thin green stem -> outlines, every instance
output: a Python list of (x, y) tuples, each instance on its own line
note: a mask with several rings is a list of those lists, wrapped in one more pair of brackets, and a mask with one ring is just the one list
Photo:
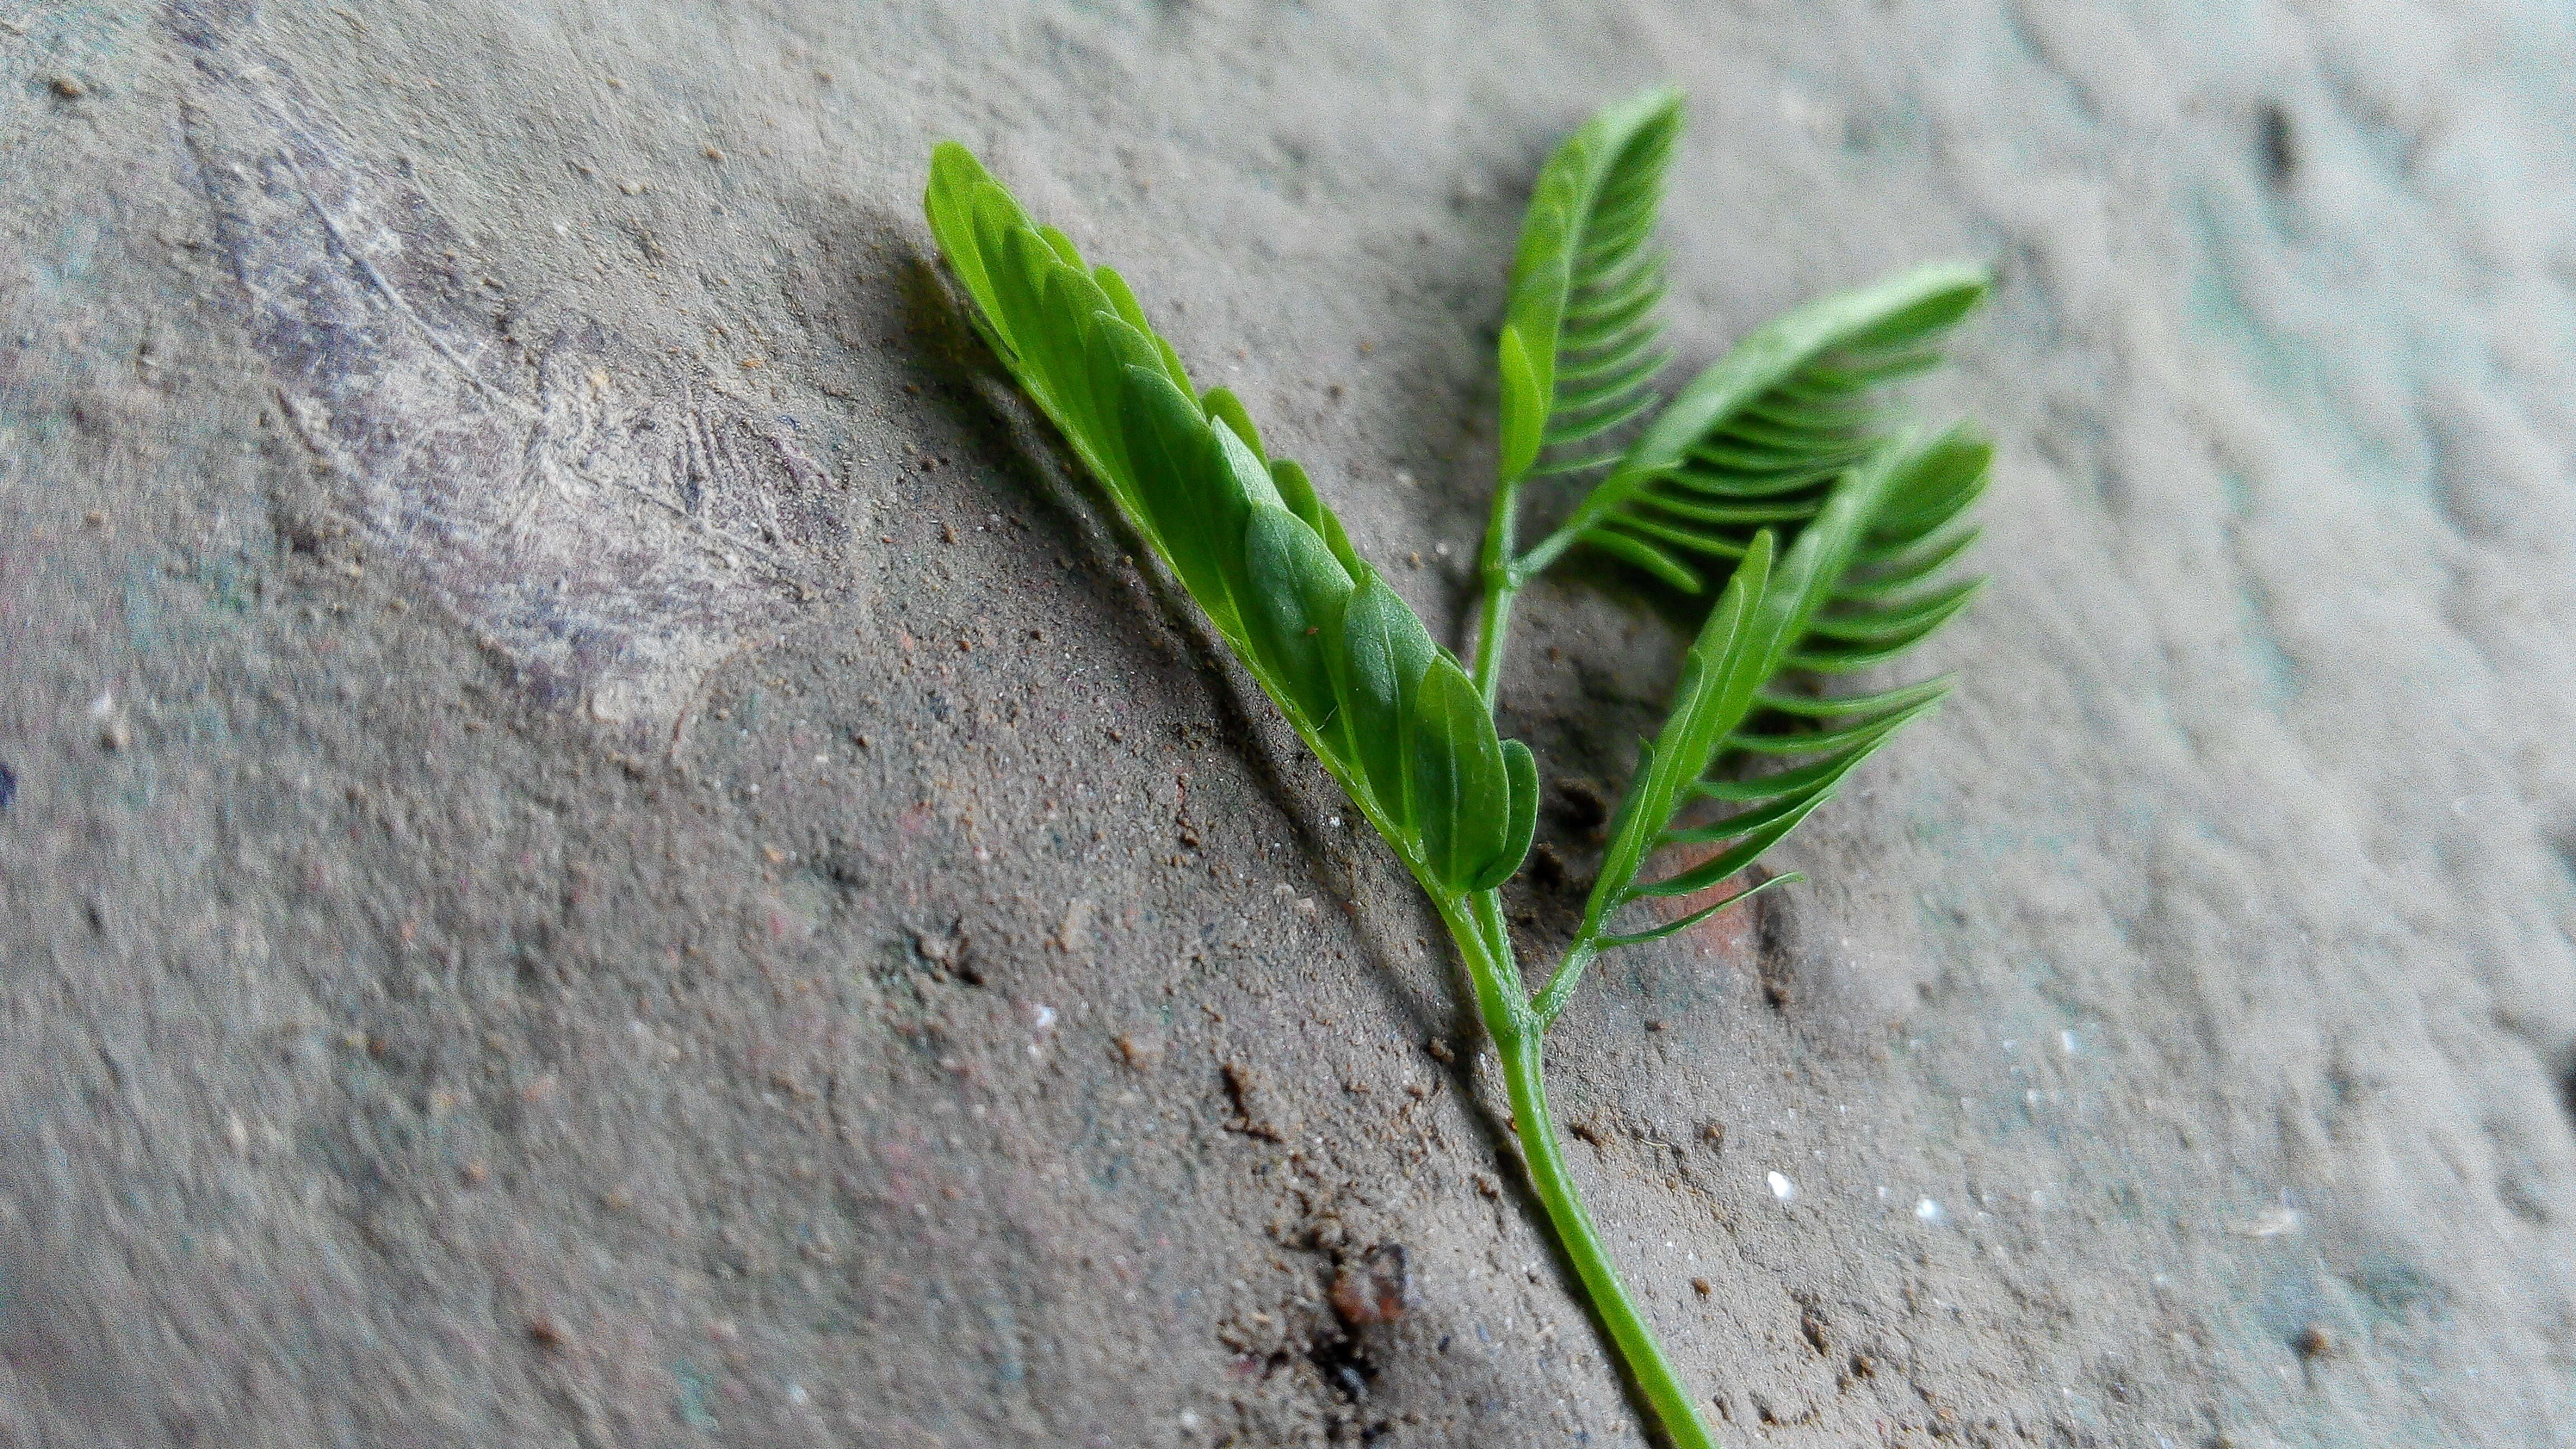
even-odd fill
[(1527, 1001), (1527, 993), (1522, 981), (1502, 910), (1500, 892), (1496, 889), (1477, 893), (1471, 900), (1476, 921), (1498, 965), (1497, 975), (1504, 985), (1507, 998), (1517, 1006)]
[(1597, 932), (1578, 939), (1545, 984), (1530, 1009), (1542, 1032), (1551, 1026), (1564, 1007), (1592, 959), (1598, 954)]
[(1674, 1449), (1716, 1449), (1716, 1444), (1692, 1398), (1612, 1263), (1565, 1162), (1545, 1093), (1541, 1045), (1543, 1023), (1525, 999), (1497, 891), (1466, 897), (1433, 897), (1465, 961), (1484, 1023), (1500, 1057), (1526, 1173), (1615, 1348)]
[[(1588, 529), (1612, 513), (1652, 475), (1651, 471), (1631, 466), (1624, 460), (1607, 478), (1590, 488), (1573, 513), (1516, 562), (1522, 579), (1544, 570), (1573, 546)], [(1627, 456), (1633, 458), (1641, 449), (1632, 447)]]
[(1496, 703), (1513, 599), (1526, 575), (1517, 568), (1513, 555), (1519, 477), (1499, 479), (1480, 556), (1484, 592), (1473, 671), (1473, 680), (1490, 711)]
[(1447, 896), (1434, 891), (1432, 898), (1465, 962), (1481, 1020), (1499, 1042), (1506, 1034), (1516, 1038), (1528, 1034), (1534, 1025), (1529, 1013), (1507, 936), (1494, 934), (1501, 926), (1498, 892), (1487, 891), (1471, 896)]
[(1675, 1449), (1716, 1449), (1716, 1442), (1699, 1413), (1693, 1395), (1677, 1374), (1613, 1265), (1568, 1170), (1547, 1103), (1542, 1072), (1540, 1036), (1535, 1032), (1498, 1045), (1529, 1181), (1633, 1379)]

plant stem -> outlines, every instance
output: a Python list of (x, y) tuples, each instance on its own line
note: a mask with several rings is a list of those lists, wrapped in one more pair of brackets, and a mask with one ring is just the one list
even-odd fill
[(1480, 559), (1484, 594), (1472, 677), (1490, 712), (1496, 702), (1512, 603), (1524, 575), (1513, 558), (1517, 497), (1521, 480), (1514, 476), (1498, 480)]
[(1507, 1041), (1498, 1036), (1497, 1041), (1529, 1180), (1545, 1208), (1559, 1240), (1584, 1283), (1592, 1303), (1674, 1449), (1716, 1449), (1716, 1442), (1699, 1414), (1692, 1393), (1680, 1380), (1614, 1267), (1568, 1171), (1546, 1099), (1539, 1034), (1532, 1032)]
[(1550, 1026), (1563, 1009), (1574, 988), (1599, 950), (1595, 940), (1598, 931), (1588, 928), (1576, 940), (1553, 974), (1543, 985), (1532, 1005), (1533, 1013), (1542, 1032)]
[(1528, 1180), (1627, 1369), (1674, 1449), (1716, 1449), (1716, 1443), (1697, 1411), (1691, 1392), (1681, 1381), (1615, 1269), (1568, 1170), (1546, 1098), (1542, 1059), (1543, 1024), (1524, 995), (1497, 892), (1487, 891), (1468, 898), (1434, 896), (1465, 961), (1483, 1021), (1499, 1053)]

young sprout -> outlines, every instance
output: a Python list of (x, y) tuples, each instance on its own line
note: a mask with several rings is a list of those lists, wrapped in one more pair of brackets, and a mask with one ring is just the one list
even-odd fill
[[(1658, 344), (1665, 257), (1650, 244), (1681, 119), (1679, 93), (1659, 89), (1601, 111), (1564, 143), (1541, 172), (1520, 239), (1499, 343), (1501, 471), (1480, 559), (1484, 600), (1472, 666), (1451, 655), (1361, 556), (1297, 463), (1270, 455), (1240, 402), (1221, 387), (1200, 392), (1114, 270), (1088, 267), (1063, 232), (1036, 225), (962, 145), (936, 148), (926, 198), (930, 224), (985, 339), (1135, 531), (1415, 879), (1447, 925), (1499, 1060), (1529, 1182), (1655, 1423), (1681, 1449), (1715, 1442), (1615, 1268), (1566, 1167), (1544, 1088), (1542, 1039), (1600, 953), (1673, 934), (1794, 874), (1648, 915), (1644, 903), (1697, 898), (1740, 876), (1950, 685), (1944, 677), (1848, 696), (1820, 692), (1814, 678), (1869, 670), (1906, 652), (1959, 612), (1979, 585), (1944, 573), (1977, 531), (1964, 517), (1982, 488), (1992, 449), (1969, 428), (1900, 436), (1886, 410), (1884, 387), (1938, 362), (1938, 342), (1990, 289), (1984, 268), (1941, 264), (1807, 305), (1755, 332), (1667, 400), (1651, 389), (1672, 359)], [(1683, 593), (1716, 595), (1686, 655), (1668, 719), (1640, 751), (1574, 940), (1534, 994), (1523, 979), (1498, 892), (1528, 855), (1540, 787), (1530, 748), (1498, 735), (1493, 716), (1514, 598), (1531, 577), (1581, 547)], [(1571, 480), (1561, 522), (1532, 547), (1515, 543), (1525, 483)], [(1666, 846), (1701, 847), (1694, 862), (1657, 876), (1650, 867)]]

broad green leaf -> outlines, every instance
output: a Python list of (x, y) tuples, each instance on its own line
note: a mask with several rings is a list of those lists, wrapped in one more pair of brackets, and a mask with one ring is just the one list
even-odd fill
[(1013, 314), (1012, 342), (1032, 373), (1041, 381), (1050, 401), (1062, 414), (1066, 381), (1080, 370), (1080, 318), (1062, 313), (1050, 301), (1066, 297), (1058, 278), (1068, 271), (1035, 231), (1023, 228), (1008, 232), (1002, 237), (1001, 260), (993, 272), (996, 288)]
[(1456, 893), (1470, 890), (1505, 848), (1512, 807), (1511, 784), (1500, 743), (1480, 691), (1454, 661), (1436, 655), (1420, 679), (1410, 722), (1411, 801), (1419, 833), (1422, 859), (1431, 876)]
[(1284, 508), (1263, 504), (1251, 509), (1244, 547), (1247, 587), (1243, 592), (1244, 623), (1256, 655), (1308, 725), (1329, 738), (1338, 702), (1326, 655), (1325, 632), (1339, 630), (1352, 585), (1340, 562), (1309, 526)]
[(996, 307), (977, 240), (974, 219), (974, 192), (992, 180), (966, 147), (949, 140), (934, 147), (930, 179), (926, 192), (926, 209), (935, 238), (977, 306), (977, 323), (984, 326)]
[(1210, 417), (1209, 431), (1236, 489), (1250, 504), (1285, 508), (1285, 502), (1277, 490), (1271, 469), (1231, 426)]
[(1286, 507), (1317, 532), (1343, 566), (1351, 582), (1356, 585), (1374, 575), (1354, 549), (1337, 517), (1322, 504), (1303, 468), (1292, 460), (1282, 458), (1270, 462), (1273, 484)]
[(1094, 269), (1094, 279), (1112, 303), (1119, 317), (1143, 336), (1151, 337), (1155, 334), (1132, 291), (1118, 272), (1104, 265)]
[(1083, 265), (1083, 260), (1071, 240), (1060, 230), (1052, 226), (1037, 227), (1037, 233), (1059, 260), (1068, 267), (1080, 272)]
[[(1161, 371), (1160, 359), (1150, 340), (1118, 317), (1096, 313), (1086, 320), (1084, 379), (1078, 386), (1090, 402), (1097, 436), (1087, 439), (1076, 432), (1075, 442), (1090, 451), (1096, 464), (1108, 470), (1103, 480), (1132, 518), (1145, 526), (1142, 501), (1136, 496), (1133, 466), (1128, 462), (1123, 415), (1131, 368), (1154, 374)], [(1159, 533), (1147, 528), (1160, 549)]]
[(1241, 615), (1234, 588), (1241, 575), (1241, 545), (1249, 504), (1225, 459), (1219, 441), (1195, 401), (1159, 371), (1127, 368), (1121, 415), (1126, 454), (1134, 471), (1139, 500), (1184, 586), (1225, 635), (1241, 636)]
[(1373, 578), (1359, 585), (1344, 610), (1342, 627), (1326, 653), (1351, 743), (1350, 756), (1361, 763), (1365, 780), (1381, 811), (1404, 832), (1407, 849), (1419, 830), (1408, 787), (1408, 730), (1415, 689), (1439, 651), (1413, 612), (1383, 581)]
[(1535, 757), (1527, 745), (1516, 739), (1504, 739), (1500, 743), (1508, 787), (1509, 809), (1500, 850), (1468, 884), (1470, 890), (1495, 889), (1516, 874), (1529, 851), (1534, 834), (1539, 785)]
[(1195, 396), (1192, 384), (1177, 354), (1150, 324), (1133, 294), (1120, 274), (1103, 265), (1094, 272), (1095, 279), (1116, 308), (1121, 318), (1151, 342), (1155, 349), (1159, 364), (1173, 384), (1184, 392)]
[[(1005, 191), (989, 183), (975, 192), (975, 221), (977, 241), (997, 303), (995, 320), (1012, 357), (1025, 363), (1035, 362), (1023, 334), (1034, 326), (1040, 314), (1039, 278), (1032, 274), (1032, 262), (1048, 252)], [(1047, 377), (1041, 372), (1027, 375), (1043, 388)]]
[(1209, 388), (1201, 400), (1209, 417), (1225, 423), (1267, 468), (1269, 459), (1263, 453), (1257, 429), (1238, 398), (1227, 388)]

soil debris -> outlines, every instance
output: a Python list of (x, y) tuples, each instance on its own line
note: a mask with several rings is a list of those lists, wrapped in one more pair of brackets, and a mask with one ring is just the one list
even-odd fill
[(1354, 1328), (1392, 1323), (1403, 1317), (1408, 1308), (1409, 1276), (1407, 1250), (1399, 1243), (1380, 1243), (1341, 1264), (1330, 1291), (1331, 1306), (1344, 1324)]

